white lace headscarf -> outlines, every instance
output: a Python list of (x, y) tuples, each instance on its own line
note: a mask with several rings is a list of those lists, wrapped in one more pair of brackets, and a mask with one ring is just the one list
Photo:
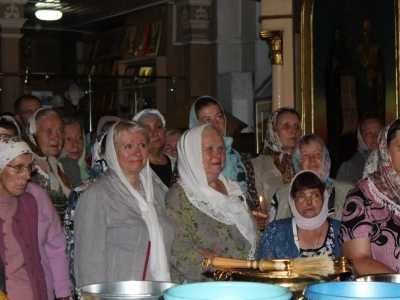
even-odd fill
[(243, 236), (252, 246), (247, 259), (254, 259), (254, 254), (256, 247), (256, 239), (257, 237), (254, 219), (245, 201), (242, 200), (244, 196), (242, 191), (237, 183), (227, 178), (221, 173), (218, 178), (225, 185), (228, 195), (223, 194), (210, 187), (207, 182), (207, 179), (202, 160), (202, 132), (207, 127), (217, 130), (210, 125), (196, 125), (184, 133), (178, 143), (178, 153), (179, 161), (178, 168), (180, 176), (178, 183), (182, 186), (189, 201), (198, 209), (210, 217), (226, 225), (235, 225)]
[(68, 197), (71, 191), (70, 186), (66, 186), (69, 184), (64, 182), (66, 178), (64, 174), (64, 180), (61, 178), (59, 173), (58, 159), (52, 156), (47, 156), (43, 154), (37, 142), (36, 135), (36, 115), (41, 111), (47, 108), (42, 108), (38, 110), (29, 118), (26, 130), (30, 142), (32, 146), (33, 154), (35, 161), (47, 161), (46, 170), (43, 170), (49, 178), (50, 185), (52, 190), (58, 191), (61, 186), (64, 196)]
[[(169, 260), (166, 253), (163, 234), (154, 205), (154, 197), (152, 175), (148, 160), (145, 167), (140, 172), (140, 179), (145, 191), (145, 199), (128, 181), (122, 171), (116, 155), (114, 144), (114, 135), (115, 127), (121, 122), (117, 122), (111, 126), (107, 134), (105, 155), (108, 167), (116, 172), (122, 182), (132, 195), (132, 201), (137, 201), (143, 218), (147, 226), (151, 243), (149, 269), (155, 281), (170, 281), (169, 264)], [(144, 126), (136, 122), (130, 121), (120, 121), (122, 122), (126, 122), (136, 126)]]

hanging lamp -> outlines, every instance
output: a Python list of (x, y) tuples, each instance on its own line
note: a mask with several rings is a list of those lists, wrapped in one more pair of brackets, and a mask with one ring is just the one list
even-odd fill
[(61, 18), (63, 14), (60, 10), (56, 9), (40, 9), (35, 12), (36, 19), (37, 17), (39, 20), (48, 21), (53, 21), (61, 19)]

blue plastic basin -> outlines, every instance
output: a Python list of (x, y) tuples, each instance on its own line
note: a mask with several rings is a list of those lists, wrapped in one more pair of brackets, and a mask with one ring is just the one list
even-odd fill
[(400, 284), (384, 282), (330, 282), (326, 283), (321, 283), (309, 285), (305, 291), (305, 297), (310, 300), (332, 300), (355, 299), (359, 300), (400, 299)]
[(165, 300), (235, 300), (260, 300), (264, 299), (279, 300), (288, 300), (292, 299), (292, 294), (290, 290), (282, 287), (270, 284), (250, 282), (205, 282), (201, 283), (196, 283), (186, 284), (170, 288), (164, 291), (163, 296)]

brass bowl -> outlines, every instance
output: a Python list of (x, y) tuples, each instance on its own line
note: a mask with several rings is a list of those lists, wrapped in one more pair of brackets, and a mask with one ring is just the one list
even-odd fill
[(339, 280), (339, 275), (336, 274), (328, 277), (311, 277), (294, 273), (288, 275), (287, 271), (267, 272), (262, 272), (258, 270), (240, 269), (217, 269), (214, 273), (214, 279), (218, 281), (238, 281), (257, 282), (273, 284), (290, 289), (293, 293), (296, 299), (301, 299), (304, 289), (309, 285), (315, 283), (331, 281), (335, 281)]

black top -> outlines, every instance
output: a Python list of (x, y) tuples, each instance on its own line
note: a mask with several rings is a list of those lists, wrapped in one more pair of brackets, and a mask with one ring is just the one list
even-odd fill
[(165, 155), (167, 159), (168, 162), (164, 165), (160, 165), (151, 163), (152, 162), (149, 163), (151, 168), (161, 180), (168, 188), (171, 186), (172, 178), (172, 173), (173, 175), (172, 168), (172, 163), (170, 159), (167, 155)]

